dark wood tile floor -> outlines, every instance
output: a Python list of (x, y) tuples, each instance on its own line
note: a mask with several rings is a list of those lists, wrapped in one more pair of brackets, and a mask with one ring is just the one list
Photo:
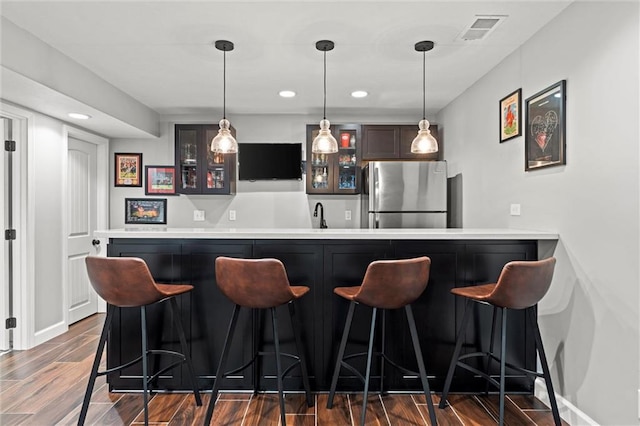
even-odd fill
[[(76, 424), (104, 315), (98, 314), (74, 324), (67, 333), (27, 351), (14, 351), (0, 357), (0, 425), (72, 425)], [(314, 407), (307, 407), (302, 394), (288, 394), (286, 398), (287, 425), (350, 425), (359, 423), (362, 394), (337, 394), (333, 410), (326, 409), (327, 394), (316, 394)], [(279, 425), (277, 394), (264, 394), (222, 393), (217, 404), (212, 425)], [(104, 425), (135, 425), (143, 423), (142, 396), (137, 394), (108, 393), (105, 377), (100, 377), (97, 382), (88, 413), (87, 424)], [(429, 423), (425, 395), (414, 394), (408, 395), (393, 394), (387, 396), (371, 395), (367, 410), (367, 425), (425, 425)], [(438, 423), (442, 425), (497, 425), (498, 397), (490, 396), (450, 395), (450, 406), (443, 410), (436, 408)], [(155, 394), (150, 401), (150, 425), (202, 425), (209, 396), (205, 392), (202, 407), (197, 407), (191, 394)], [(532, 396), (510, 395), (506, 404), (506, 425), (554, 425), (550, 410)], [(433, 394), (433, 400), (436, 407), (440, 397)]]

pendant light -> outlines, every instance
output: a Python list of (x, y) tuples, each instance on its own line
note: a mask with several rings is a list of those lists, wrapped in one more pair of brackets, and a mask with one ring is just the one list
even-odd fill
[(334, 49), (334, 42), (327, 40), (321, 40), (316, 43), (316, 49), (323, 52), (324, 56), (324, 69), (323, 73), (324, 77), (324, 89), (323, 118), (320, 122), (320, 130), (318, 135), (314, 139), (312, 143), (312, 153), (319, 154), (329, 154), (338, 152), (338, 144), (336, 140), (332, 135), (330, 129), (330, 122), (326, 118), (326, 52)]
[(411, 152), (419, 154), (432, 153), (438, 152), (438, 144), (436, 139), (431, 134), (429, 128), (430, 124), (428, 120), (426, 120), (426, 64), (426, 52), (432, 50), (434, 46), (434, 42), (430, 41), (422, 41), (415, 44), (415, 50), (423, 53), (423, 118), (419, 123), (419, 129), (418, 134), (411, 143)]
[(226, 52), (234, 50), (234, 45), (232, 42), (224, 40), (217, 40), (214, 45), (218, 50), (223, 51), (223, 117), (219, 124), (218, 134), (211, 140), (211, 151), (216, 153), (229, 154), (237, 153), (238, 149), (238, 145), (230, 130), (230, 122), (226, 118)]

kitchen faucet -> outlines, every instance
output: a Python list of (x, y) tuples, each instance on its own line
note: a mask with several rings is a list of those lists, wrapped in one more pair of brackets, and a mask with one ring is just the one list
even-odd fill
[(318, 202), (317, 202), (315, 206), (313, 216), (316, 217), (318, 216), (318, 207), (320, 207), (320, 228), (323, 229), (328, 228), (326, 222), (324, 218), (324, 209), (322, 203)]

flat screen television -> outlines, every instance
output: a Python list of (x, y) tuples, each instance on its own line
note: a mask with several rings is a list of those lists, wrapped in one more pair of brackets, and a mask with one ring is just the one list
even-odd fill
[(239, 180), (293, 180), (302, 178), (301, 162), (302, 158), (302, 143), (240, 143), (238, 150), (239, 174)]

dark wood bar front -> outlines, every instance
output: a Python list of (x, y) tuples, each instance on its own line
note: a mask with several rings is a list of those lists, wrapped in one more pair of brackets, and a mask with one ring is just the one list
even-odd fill
[[(327, 391), (349, 303), (332, 294), (335, 287), (359, 285), (369, 262), (380, 259), (395, 259), (428, 256), (432, 262), (429, 282), (426, 290), (413, 307), (431, 390), (441, 392), (454, 346), (463, 306), (450, 292), (452, 287), (494, 282), (507, 261), (537, 259), (538, 239), (447, 240), (339, 239), (187, 239), (157, 238), (109, 238), (108, 256), (133, 256), (145, 259), (157, 283), (191, 283), (195, 288), (191, 294), (179, 297), (179, 302), (196, 371), (202, 389), (211, 389), (233, 305), (217, 288), (214, 263), (217, 256), (252, 258), (274, 257), (284, 262), (291, 285), (308, 285), (312, 291), (298, 302), (298, 315), (313, 391)], [(114, 319), (114, 326), (108, 342), (108, 365), (122, 364), (139, 354), (139, 315), (136, 310), (123, 308)], [(270, 344), (272, 332), (260, 315), (244, 309), (241, 314), (230, 357), (231, 362), (240, 366), (251, 358), (260, 337)], [(391, 359), (412, 370), (417, 368), (405, 317), (400, 310), (384, 317), (387, 336), (386, 352)], [(508, 362), (535, 370), (536, 360), (532, 334), (519, 311), (509, 317)], [(272, 390), (276, 388), (275, 361), (265, 356), (257, 368), (258, 384), (253, 383), (253, 371), (248, 369), (228, 379), (222, 389)], [(148, 308), (149, 343), (168, 349), (176, 349), (180, 343), (170, 327), (170, 312), (160, 305)], [(475, 328), (468, 330), (463, 351), (477, 351), (481, 341), (485, 351), (488, 339), (478, 330), (490, 330), (491, 311), (479, 305), (476, 313)], [(390, 391), (420, 391), (419, 378), (404, 375), (392, 367), (385, 367), (385, 388)], [(353, 338), (348, 350), (352, 353), (365, 351), (370, 319), (369, 308), (358, 306), (362, 310), (353, 323), (351, 336), (362, 336), (362, 341)], [(135, 366), (108, 379), (112, 391), (141, 389), (140, 372)], [(157, 390), (189, 390), (189, 383), (185, 371), (174, 369), (160, 377), (154, 385)], [(485, 382), (458, 368), (452, 387), (453, 392), (482, 391)], [(508, 392), (533, 393), (533, 381), (520, 374), (508, 378)], [(293, 336), (286, 316), (282, 315), (281, 339), (282, 351), (295, 353)], [(343, 370), (337, 390), (361, 390), (362, 385), (355, 376)], [(285, 390), (302, 390), (298, 369), (293, 369), (291, 378), (285, 379)], [(152, 368), (162, 368), (161, 360), (152, 360)], [(373, 376), (379, 378), (379, 365), (375, 365)], [(372, 388), (377, 390), (377, 380), (372, 380)]]

